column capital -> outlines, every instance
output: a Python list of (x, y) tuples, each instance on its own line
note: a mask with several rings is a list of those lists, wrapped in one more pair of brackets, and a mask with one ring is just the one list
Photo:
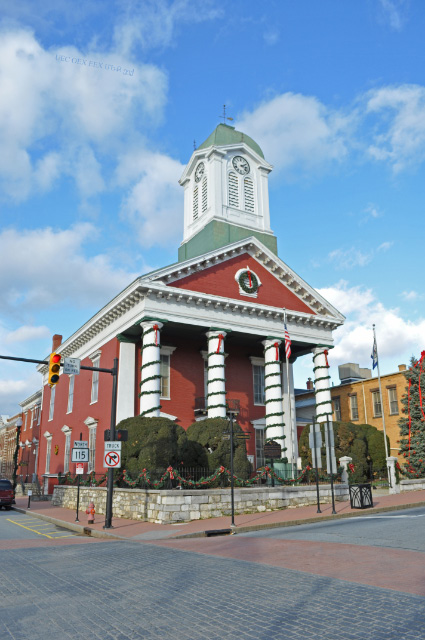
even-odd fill
[(260, 343), (262, 343), (264, 347), (274, 346), (277, 343), (279, 347), (282, 343), (282, 339), (280, 338), (271, 338), (269, 337), (267, 338)]
[(228, 330), (214, 329), (210, 329), (206, 334), (207, 338), (214, 338), (221, 334), (223, 337), (224, 338), (227, 336)]
[(142, 328), (143, 332), (154, 327), (155, 325), (160, 331), (164, 325), (162, 322), (155, 320), (147, 320), (139, 323)]
[(319, 344), (321, 345), (317, 345), (311, 349), (311, 352), (315, 355), (317, 355), (324, 352), (326, 350), (332, 349), (335, 348), (331, 345), (325, 345)]

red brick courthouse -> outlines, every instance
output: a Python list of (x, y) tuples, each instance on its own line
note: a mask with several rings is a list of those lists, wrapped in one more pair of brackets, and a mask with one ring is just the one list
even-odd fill
[[(114, 358), (119, 358), (117, 421), (138, 414), (169, 417), (184, 427), (205, 417), (225, 416), (227, 399), (239, 400), (241, 409), (238, 420), (244, 431), (252, 436), (247, 442), (248, 455), (255, 467), (262, 466), (264, 438), (284, 439), (289, 464), (298, 457), (292, 365), (297, 358), (305, 356), (313, 360), (318, 420), (325, 420), (332, 410), (325, 350), (333, 345), (333, 332), (345, 318), (277, 256), (277, 241), (270, 227), (268, 177), (273, 167), (265, 160), (260, 148), (251, 138), (222, 123), (193, 154), (180, 180), (184, 193), (184, 233), (177, 262), (135, 280), (55, 350), (62, 355), (81, 359), (83, 365), (112, 368)], [(47, 384), (47, 366), (38, 366), (43, 378), (41, 419), (38, 432), (37, 473), (47, 486), (53, 484), (58, 472), (75, 471), (75, 465), (70, 462), (70, 448), (81, 432), (90, 449), (89, 471), (103, 472), (103, 434), (110, 424), (112, 376), (83, 370), (78, 376), (62, 375), (59, 383), (52, 390)], [(286, 367), (284, 335), (284, 311), (292, 344), (292, 352)]]

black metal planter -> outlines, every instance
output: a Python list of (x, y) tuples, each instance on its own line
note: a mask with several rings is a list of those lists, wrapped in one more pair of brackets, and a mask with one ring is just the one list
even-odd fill
[(350, 505), (352, 509), (364, 509), (373, 507), (373, 503), (371, 485), (372, 484), (366, 483), (364, 484), (357, 484), (349, 485), (350, 501)]

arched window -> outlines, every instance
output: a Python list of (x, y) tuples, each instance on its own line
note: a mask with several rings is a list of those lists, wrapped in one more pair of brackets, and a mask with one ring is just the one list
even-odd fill
[(199, 209), (198, 198), (198, 186), (196, 185), (193, 192), (193, 221), (197, 220), (198, 216)]
[(207, 178), (205, 175), (202, 182), (202, 213), (205, 213), (207, 210), (208, 201), (207, 194)]
[(253, 181), (249, 178), (244, 178), (244, 199), (245, 209), (247, 212), (254, 213), (255, 211), (254, 194)]
[(239, 190), (238, 177), (234, 172), (230, 172), (228, 176), (228, 194), (229, 206), (236, 208), (239, 208)]

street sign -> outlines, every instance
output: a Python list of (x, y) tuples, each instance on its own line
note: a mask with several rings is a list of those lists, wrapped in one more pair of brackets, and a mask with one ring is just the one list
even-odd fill
[(104, 451), (105, 449), (105, 454), (109, 451), (121, 451), (122, 446), (121, 448), (122, 442), (120, 441), (114, 441), (110, 442), (105, 442), (105, 446)]
[(28, 490), (27, 493), (28, 496), (32, 496), (32, 490)]
[(335, 474), (337, 471), (337, 466), (335, 454), (334, 443), (334, 435), (333, 426), (331, 422), (327, 422), (325, 425), (325, 439), (326, 449), (327, 471), (328, 474)]
[(84, 448), (82, 449), (88, 448), (88, 441), (84, 441), (80, 440), (78, 441), (74, 441), (74, 448)]
[(104, 458), (104, 468), (120, 468), (121, 466), (121, 452), (119, 451), (105, 451)]
[(89, 449), (87, 448), (73, 448), (71, 451), (72, 455), (71, 456), (71, 462), (89, 462)]
[[(321, 453), (322, 440), (322, 436), (319, 423), (315, 423), (310, 426), (309, 441), (309, 445), (311, 449), (312, 457), (312, 464), (313, 468), (320, 469), (322, 468)], [(313, 447), (315, 443), (316, 447)]]
[(76, 466), (76, 473), (77, 475), (85, 473), (84, 472), (84, 463), (77, 463)]
[(81, 363), (80, 359), (74, 358), (66, 357), (64, 358), (63, 359), (63, 372), (64, 374), (73, 375), (78, 375), (80, 372), (80, 367)]

